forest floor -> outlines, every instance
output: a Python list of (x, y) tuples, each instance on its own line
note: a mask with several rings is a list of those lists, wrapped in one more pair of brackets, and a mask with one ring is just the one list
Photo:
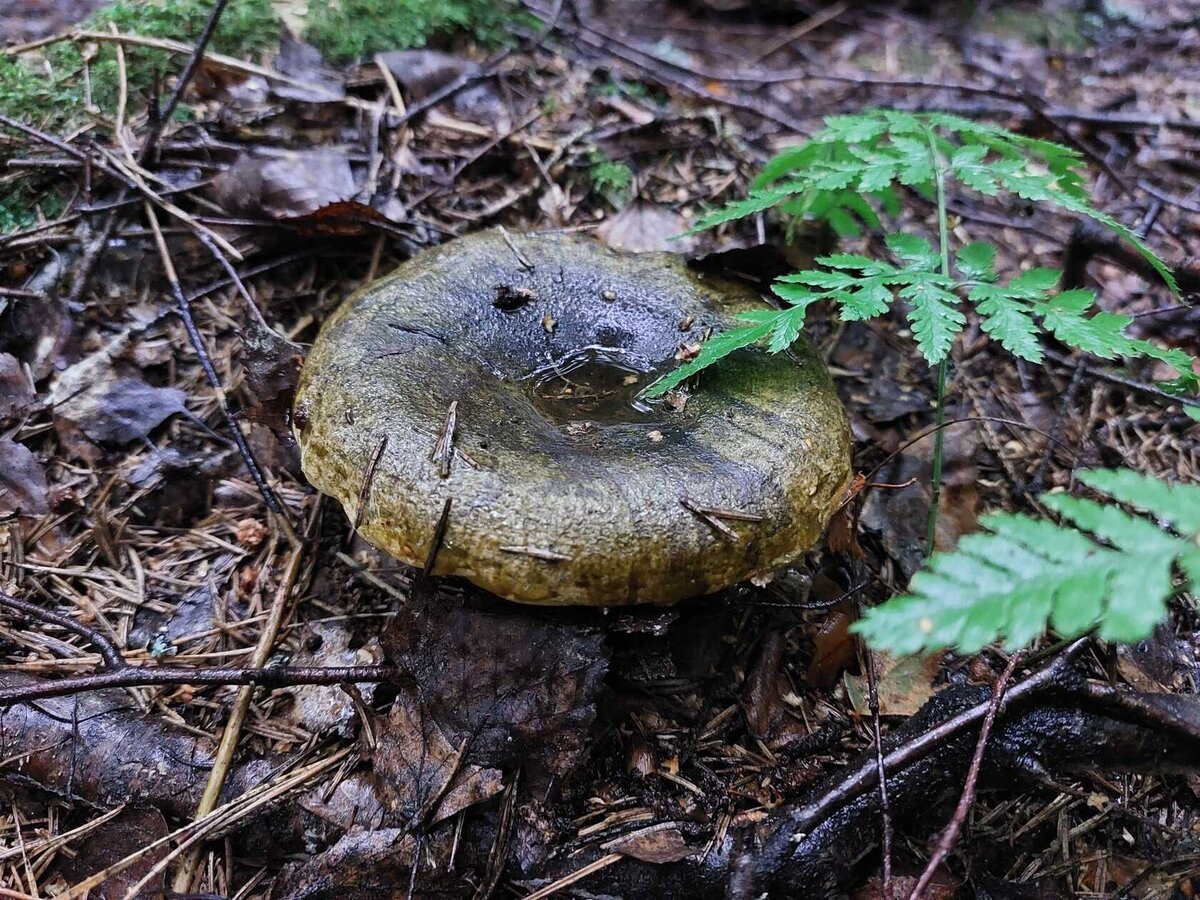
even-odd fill
[[(867, 806), (810, 859), (764, 860), (781, 823), (873, 754), (875, 727), (911, 742), (941, 697), (985, 697), (1010, 658), (1000, 650), (902, 661), (866, 652), (846, 629), (860, 608), (904, 584), (923, 561), (932, 440), (934, 380), (901, 316), (845, 325), (818, 308), (809, 331), (828, 362), (852, 420), (856, 470), (895, 487), (865, 490), (857, 523), (865, 561), (820, 548), (774, 580), (667, 608), (551, 611), (515, 607), (398, 565), (355, 537), (342, 511), (306, 484), (286, 419), (289, 393), (305, 349), (342, 298), (422, 249), (483, 227), (586, 230), (615, 248), (676, 250), (730, 269), (802, 265), (811, 236), (791, 236), (768, 215), (675, 240), (702, 211), (743, 196), (765, 160), (819, 128), (823, 117), (873, 107), (947, 110), (1076, 147), (1086, 155), (1099, 207), (1133, 228), (1182, 272), (1200, 256), (1200, 19), (1189, 1), (969, 3), (952, 13), (924, 3), (553, 2), (531, 3), (510, 49), (488, 54), (462, 38), (340, 67), (291, 38), (249, 63), (210, 55), (191, 80), (185, 117), (152, 121), (138, 92), (65, 134), (30, 119), (0, 135), (1, 184), (47, 202), (0, 239), (0, 591), (36, 608), (0, 618), (0, 695), (68, 677), (115, 675), (117, 686), (10, 705), (0, 718), (0, 882), (9, 897), (148, 896), (326, 897), (757, 896), (883, 895), (885, 834), (889, 894), (907, 897), (962, 789), (966, 761), (948, 736), (934, 766), (899, 779), (894, 808)], [(987, 756), (978, 800), (925, 897), (1192, 897), (1200, 888), (1200, 777), (1143, 734), (1127, 767), (1080, 746), (1125, 740), (1102, 723), (1073, 737), (1071, 765), (1010, 768)], [(1042, 490), (1073, 488), (1078, 469), (1112, 464), (1194, 484), (1200, 471), (1200, 426), (1153, 383), (1167, 373), (1146, 362), (1127, 368), (1053, 348), (1042, 366), (1016, 362), (972, 325), (952, 358), (946, 471), (937, 545), (949, 549), (988, 509), (1035, 510)], [(1134, 335), (1200, 353), (1200, 310), (1113, 258), (1092, 258), (1072, 216), (1016, 202), (1000, 209), (951, 196), (955, 221), (1002, 247), (1007, 270), (1081, 263), (1104, 308), (1135, 315)], [(1153, 638), (1131, 647), (1089, 644), (1074, 663), (1093, 679), (1151, 694), (1197, 693), (1200, 624), (1185, 604)], [(0, 38), (15, 46), (66, 30), (95, 4), (0, 4)], [(361, 665), (360, 684), (224, 685), (212, 669)], [(1025, 761), (1045, 756), (1037, 734), (1072, 713), (1061, 704), (1007, 733)], [(140, 52), (134, 30), (90, 37), (88, 60)], [(133, 667), (201, 667), (209, 676), (120, 681)], [(904, 215), (910, 228), (936, 231), (932, 204), (915, 197)], [(186, 61), (198, 35), (180, 35), (171, 72)], [(1043, 665), (1034, 655), (1020, 661), (1018, 680)], [(870, 233), (841, 247), (879, 250)], [(178, 314), (182, 295), (196, 332)]]

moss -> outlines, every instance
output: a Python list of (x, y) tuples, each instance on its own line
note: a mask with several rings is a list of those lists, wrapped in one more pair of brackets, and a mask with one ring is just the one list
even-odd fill
[(628, 165), (612, 160), (596, 149), (590, 154), (589, 159), (591, 163), (590, 174), (593, 190), (615, 207), (620, 208), (627, 202), (633, 182), (633, 171)]
[[(84, 56), (74, 43), (64, 42), (49, 46), (43, 56), (0, 57), (0, 107), (10, 117), (59, 132), (80, 121), (86, 113), (86, 96), (83, 77)], [(85, 30), (106, 31), (113, 25), (122, 33), (187, 41), (199, 35), (211, 10), (210, 0), (121, 0), (94, 13), (80, 25)], [(271, 46), (278, 40), (278, 22), (269, 0), (231, 0), (210, 45), (214, 51), (246, 58)], [(131, 101), (150, 92), (156, 71), (164, 75), (178, 70), (184, 63), (180, 55), (127, 44), (125, 53)], [(119, 88), (118, 68), (113, 44), (100, 44), (88, 67), (92, 103), (104, 112), (114, 110)]]
[(467, 32), (482, 45), (493, 46), (503, 43), (507, 36), (506, 24), (525, 15), (505, 0), (312, 0), (305, 37), (332, 61), (344, 61), (368, 56), (376, 52), (425, 46), (431, 39), (460, 31)]

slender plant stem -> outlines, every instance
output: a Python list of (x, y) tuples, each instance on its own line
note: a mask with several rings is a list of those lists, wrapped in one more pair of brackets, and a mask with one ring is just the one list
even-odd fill
[[(926, 550), (927, 557), (934, 549), (942, 478), (944, 451), (944, 428), (949, 358), (948, 354), (939, 362), (938, 371), (935, 422), (936, 427), (933, 460), (930, 506), (927, 531)], [(944, 161), (937, 148), (932, 130), (926, 131), (935, 173), (941, 273), (947, 279), (951, 278)]]

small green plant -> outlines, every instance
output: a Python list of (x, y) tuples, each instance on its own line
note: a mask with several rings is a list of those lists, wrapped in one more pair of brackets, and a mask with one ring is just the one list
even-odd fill
[[(14, 119), (58, 131), (74, 126), (85, 117), (84, 55), (74, 41), (65, 41), (48, 46), (42, 56), (0, 57), (0, 108)], [(122, 34), (187, 41), (200, 33), (212, 9), (209, 0), (118, 0), (88, 17), (80, 26), (81, 30), (107, 32), (112, 25)], [(253, 56), (278, 41), (278, 23), (269, 0), (230, 0), (210, 45), (213, 50), (230, 55)], [(155, 72), (164, 77), (183, 65), (183, 58), (163, 51), (131, 45), (125, 47), (128, 85), (132, 102), (151, 89)], [(114, 109), (120, 86), (115, 51), (111, 44), (100, 45), (89, 62), (87, 80), (93, 105), (109, 113)]]
[(487, 46), (498, 46), (508, 38), (506, 25), (523, 14), (506, 0), (315, 0), (310, 7), (305, 37), (330, 60), (343, 61), (366, 57), (376, 52), (425, 46), (434, 37), (465, 30), (478, 42)]
[(1066, 639), (1096, 628), (1103, 639), (1128, 643), (1147, 637), (1165, 616), (1167, 601), (1181, 585), (1194, 593), (1200, 591), (1200, 485), (1174, 485), (1128, 470), (1096, 470), (1079, 473), (1082, 482), (1104, 496), (1148, 514), (1148, 518), (1125, 511), (1119, 506), (1058, 493), (1043, 495), (1042, 502), (1069, 524), (1058, 524), (1024, 515), (993, 513), (980, 520), (989, 532), (964, 536), (954, 552), (934, 554), (913, 580), (910, 592), (869, 611), (853, 628), (874, 646), (900, 655), (950, 646), (968, 655), (999, 639), (1013, 650), (1026, 646), (1050, 627)]
[(615, 207), (623, 206), (629, 195), (634, 176), (632, 169), (627, 165), (610, 159), (597, 149), (590, 153), (590, 174), (593, 190)]
[[(844, 321), (868, 319), (884, 314), (897, 299), (904, 301), (919, 351), (937, 370), (937, 426), (944, 422), (948, 351), (965, 324), (964, 305), (978, 313), (984, 331), (1015, 355), (1038, 363), (1043, 357), (1038, 337), (1045, 332), (1072, 346), (1104, 358), (1151, 357), (1166, 362), (1179, 373), (1171, 388), (1182, 393), (1200, 389), (1189, 354), (1133, 339), (1125, 333), (1132, 317), (1096, 310), (1093, 291), (1055, 289), (1061, 274), (1051, 269), (1032, 269), (1004, 283), (996, 276), (996, 247), (978, 242), (952, 248), (946, 198), (949, 184), (993, 198), (1006, 193), (1030, 202), (1052, 204), (1099, 221), (1125, 238), (1146, 258), (1174, 293), (1179, 291), (1170, 269), (1134, 232), (1093, 205), (1084, 184), (1082, 156), (1066, 147), (948, 114), (879, 110), (826, 119), (826, 127), (805, 144), (784, 152), (767, 163), (748, 197), (702, 218), (695, 228), (702, 229), (778, 207), (789, 219), (821, 218), (844, 236), (859, 234), (862, 226), (879, 228), (882, 217), (899, 211), (898, 187), (905, 186), (936, 203), (937, 243), (915, 234), (893, 233), (885, 239), (895, 262), (846, 252), (818, 258), (819, 268), (780, 277), (772, 288), (785, 307), (742, 314), (744, 325), (713, 334), (696, 357), (649, 386), (645, 396), (658, 397), (734, 351), (764, 342), (772, 353), (784, 350), (799, 336), (809, 306), (819, 301), (832, 301)], [(932, 547), (941, 471), (942, 429), (936, 431), (928, 545)]]

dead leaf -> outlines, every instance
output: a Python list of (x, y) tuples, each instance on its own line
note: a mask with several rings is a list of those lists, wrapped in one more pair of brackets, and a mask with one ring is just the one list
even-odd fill
[(7, 438), (0, 438), (0, 517), (12, 514), (27, 516), (45, 515), (50, 511), (47, 495), (49, 489), (42, 465), (27, 447)]
[[(168, 833), (165, 817), (156, 809), (141, 807), (128, 807), (86, 837), (75, 849), (75, 853), (59, 855), (58, 871), (71, 883), (79, 882), (124, 858), (132, 848), (146, 847)], [(164, 845), (155, 850), (143, 854), (129, 867), (111, 876), (87, 895), (96, 900), (122, 900), (133, 886), (147, 876), (170, 848)], [(164, 886), (165, 872), (160, 872), (133, 896), (140, 898), (160, 896)]]
[(493, 766), (523, 765), (525, 786), (544, 785), (572, 770), (586, 751), (590, 727), (596, 715), (596, 696), (607, 668), (608, 652), (599, 630), (521, 608), (498, 608), (491, 598), (479, 598), (480, 608), (471, 608), (437, 595), (408, 604), (384, 636), (387, 656), (416, 680), (422, 701), (454, 743), (470, 737), (471, 759)]
[[(409, 102), (421, 101), (463, 76), (475, 76), (481, 71), (479, 64), (462, 57), (430, 49), (392, 51), (379, 54), (378, 58), (388, 69), (403, 89)], [(454, 115), (475, 122), (487, 124), (500, 133), (512, 127), (507, 109), (493, 84), (486, 79), (464, 87), (447, 101)]]
[(35, 392), (20, 362), (9, 353), (0, 353), (0, 426), (25, 414), (35, 404)]
[(809, 723), (813, 721), (811, 705), (795, 692), (782, 664), (787, 643), (782, 632), (773, 630), (764, 639), (756, 661), (746, 677), (742, 698), (742, 707), (750, 732), (772, 749), (778, 749), (813, 733)]
[(805, 674), (805, 683), (810, 686), (825, 689), (832, 687), (841, 673), (854, 662), (856, 654), (856, 638), (848, 631), (854, 617), (846, 611), (833, 611), (823, 619), (814, 637), (814, 654)]
[(259, 148), (239, 156), (235, 163), (215, 178), (211, 189), (216, 200), (226, 209), (247, 216), (262, 216), (277, 220), (290, 220), (315, 212), (323, 207), (353, 198), (357, 192), (347, 153), (339, 148), (324, 147), (315, 149), (282, 151)]
[(153, 386), (134, 376), (115, 375), (112, 379), (95, 383), (57, 404), (55, 408), (56, 419), (65, 420), (79, 427), (92, 441), (119, 446), (146, 438), (151, 431), (173, 415), (185, 412), (185, 393), (175, 388)]
[(621, 836), (602, 845), (602, 849), (608, 852), (616, 852), (643, 862), (654, 864), (674, 863), (698, 854), (700, 851), (687, 845), (677, 823), (660, 823)]
[[(683, 235), (688, 227), (686, 220), (678, 213), (663, 206), (640, 200), (635, 200), (614, 216), (602, 223), (596, 231), (597, 236), (607, 245), (615, 249), (639, 252), (658, 251), (689, 252), (695, 242), (693, 237)], [(680, 235), (679, 240), (669, 240)]]
[[(939, 652), (928, 656), (910, 656), (898, 658), (886, 653), (873, 653), (876, 663), (879, 708), (881, 716), (912, 716), (934, 694), (933, 681), (940, 668), (943, 654)], [(868, 677), (864, 675), (846, 675), (844, 679), (848, 696), (855, 713), (861, 716), (870, 716)]]
[[(354, 634), (339, 622), (313, 622), (306, 625), (301, 640), (302, 650), (293, 657), (292, 664), (303, 666), (344, 666), (375, 665), (381, 662), (382, 653), (377, 635), (373, 636), (362, 646), (352, 647)], [(354, 703), (349, 694), (336, 685), (304, 685), (288, 689), (296, 701), (286, 716), (313, 734), (337, 733), (347, 738), (353, 733), (357, 720)], [(357, 684), (357, 688), (365, 703), (371, 703), (377, 688), (376, 684)]]
[(465, 761), (465, 740), (457, 746), (452, 744), (412, 691), (401, 690), (386, 719), (380, 716), (374, 724), (375, 746), (368, 754), (380, 783), (385, 804), (412, 828), (431, 825), (499, 793), (503, 786), (499, 770), (473, 765)]
[(265, 425), (283, 441), (291, 440), (290, 412), (301, 367), (304, 360), (304, 352), (300, 346), (258, 323), (253, 323), (242, 334), (243, 351), (241, 361), (244, 377), (241, 385), (245, 406), (243, 414), (247, 420)]

